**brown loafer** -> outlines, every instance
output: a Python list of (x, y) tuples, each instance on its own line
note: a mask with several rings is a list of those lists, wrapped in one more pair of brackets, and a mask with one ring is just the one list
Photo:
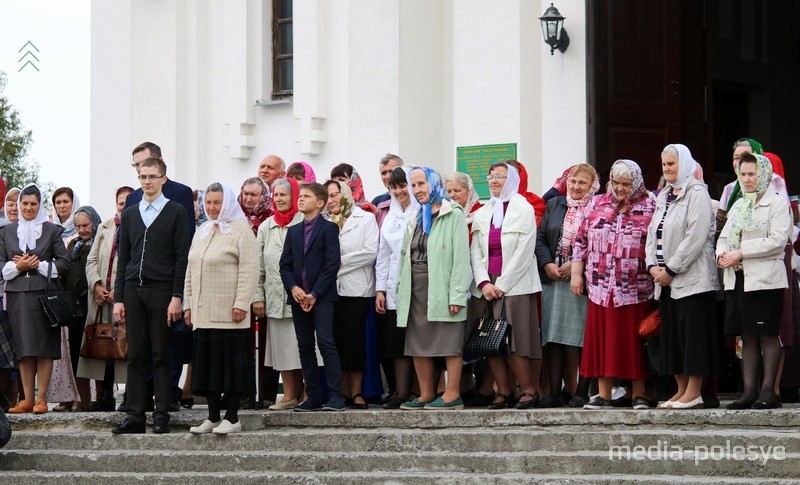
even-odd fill
[(33, 409), (32, 408), (34, 414), (43, 414), (47, 413), (48, 409), (47, 403), (45, 401), (39, 400), (34, 404)]
[(9, 409), (8, 413), (13, 414), (18, 414), (29, 413), (33, 412), (34, 408), (34, 401), (23, 401), (25, 400), (19, 402), (13, 407)]

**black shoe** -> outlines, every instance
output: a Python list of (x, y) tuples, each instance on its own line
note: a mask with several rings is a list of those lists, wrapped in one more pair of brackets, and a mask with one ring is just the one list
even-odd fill
[(566, 388), (562, 388), (561, 394), (561, 398), (562, 402), (564, 402), (568, 403), (573, 397), (567, 390)]
[(583, 408), (583, 406), (587, 404), (589, 401), (588, 397), (577, 395), (579, 396), (575, 396), (568, 402), (568, 406), (572, 408)]
[(187, 409), (192, 409), (192, 408), (194, 404), (194, 398), (183, 398), (179, 401), (181, 406)]
[(518, 401), (515, 406), (516, 409), (526, 409), (535, 408), (539, 404), (540, 398), (538, 393), (533, 393), (523, 392), (520, 397), (520, 399), (523, 397), (531, 397), (531, 399), (524, 401)]
[(390, 388), (386, 396), (382, 398), (381, 403), (382, 406), (386, 404), (396, 397), (396, 391)]
[(616, 408), (628, 408), (632, 406), (632, 401), (630, 398), (622, 397), (612, 400), (612, 406)]
[(756, 399), (755, 398), (751, 399), (744, 399), (740, 398), (730, 403), (726, 407), (726, 409), (731, 410), (737, 410), (750, 409)]
[(142, 434), (146, 433), (145, 422), (139, 422), (135, 420), (130, 418), (126, 418), (124, 422), (116, 426), (110, 431), (114, 434)]
[(362, 400), (364, 400), (363, 395), (360, 393), (357, 394), (352, 397), (352, 406), (351, 404), (352, 409), (363, 410), (369, 409), (369, 405), (365, 402), (361, 403), (356, 403), (355, 400), (356, 398), (361, 397)]
[(658, 403), (647, 399), (640, 396), (633, 399), (632, 404), (633, 409), (638, 410), (644, 410), (654, 408), (656, 407)]
[(592, 410), (609, 409), (614, 408), (613, 404), (611, 400), (602, 399), (602, 398), (598, 396), (593, 400), (583, 406), (584, 409)]
[(701, 394), (703, 401), (704, 405), (704, 409), (714, 409), (719, 408), (720, 404), (719, 398), (717, 394)]
[(562, 397), (554, 397), (549, 395), (541, 398), (538, 404), (538, 408), (555, 408), (562, 407), (564, 402)]
[(90, 411), (95, 412), (105, 412), (114, 411), (115, 407), (115, 401), (113, 396), (113, 392), (109, 391), (103, 391), (97, 401), (94, 402), (90, 407)]
[(782, 407), (782, 402), (780, 396), (773, 396), (773, 398), (769, 400), (757, 400), (752, 403), (751, 409), (756, 409), (760, 410), (767, 409), (777, 409)]
[(399, 409), (402, 403), (407, 401), (409, 399), (403, 399), (399, 397), (395, 394), (387, 401), (382, 405), (382, 409)]
[(486, 395), (476, 392), (474, 397), (467, 401), (464, 401), (466, 407), (484, 407), (488, 406), (493, 402), (494, 398), (493, 394)]
[[(338, 412), (343, 411), (347, 408), (344, 403), (340, 398), (336, 398), (332, 397), (329, 401), (322, 406), (322, 411), (329, 411)], [(363, 409), (362, 407), (357, 409)], [(368, 405), (364, 404), (365, 405), (368, 407)], [(356, 404), (353, 405), (356, 406)]]
[(167, 434), (170, 432), (169, 423), (169, 418), (162, 418), (154, 420), (153, 428), (153, 433), (158, 434)]
[(291, 410), (294, 412), (305, 412), (322, 411), (322, 405), (319, 401), (307, 399)]
[[(495, 397), (495, 401), (489, 404), (487, 409), (493, 410), (497, 410), (502, 409), (513, 406), (513, 396), (505, 394), (497, 393)], [(499, 401), (496, 399), (500, 399)]]
[(116, 409), (117, 412), (121, 412), (126, 413), (130, 412), (133, 410), (131, 408), (127, 406), (126, 402), (123, 401)]

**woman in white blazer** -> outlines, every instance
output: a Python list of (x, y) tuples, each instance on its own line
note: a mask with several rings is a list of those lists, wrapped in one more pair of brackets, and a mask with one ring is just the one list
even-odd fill
[[(725, 333), (732, 335), (741, 335), (743, 343), (743, 372), (744, 388), (740, 397), (728, 405), (727, 409), (764, 409), (781, 407), (781, 402), (774, 390), (780, 356), (778, 329), (781, 316), (784, 290), (788, 283), (783, 261), (785, 247), (791, 233), (792, 224), (788, 205), (783, 197), (768, 189), (772, 174), (772, 165), (766, 157), (746, 152), (741, 155), (737, 171), (740, 184), (744, 189), (745, 195), (733, 204), (717, 244), (717, 264), (724, 269), (724, 285), (726, 301)], [(760, 392), (756, 389), (759, 369), (763, 364), (763, 378)]]
[(533, 378), (531, 370), (531, 359), (541, 359), (541, 348), (537, 307), (535, 294), (542, 290), (535, 256), (536, 226), (534, 209), (523, 196), (518, 194), (519, 174), (514, 167), (503, 162), (492, 164), (487, 178), (492, 196), (490, 201), (475, 213), (472, 227), (471, 260), (474, 277), (472, 288), (473, 295), (492, 304), (495, 317), (499, 317), (503, 305), (505, 305), (505, 316), (512, 328), (512, 355), (508, 360), (501, 358), (490, 358), (489, 362), (497, 385), (497, 395), (489, 409), (499, 409), (513, 405), (513, 388), (508, 378), (509, 366), (520, 384), (522, 393), (515, 407), (522, 409), (535, 407), (539, 399), (539, 389), (538, 378)]
[(382, 406), (386, 409), (398, 409), (402, 403), (408, 401), (413, 369), (412, 359), (405, 355), (405, 327), (397, 327), (396, 295), (403, 238), (412, 214), (419, 208), (419, 204), (409, 191), (410, 167), (395, 167), (389, 177), (389, 184), (391, 199), (389, 210), (380, 229), (380, 244), (375, 268), (376, 278), (376, 295), (375, 306), (377, 315), (378, 337), (378, 347), (381, 360), (392, 359), (396, 385), (396, 393)]
[(361, 394), (361, 387), (364, 373), (366, 369), (366, 322), (375, 292), (374, 264), (377, 256), (379, 241), (379, 232), (377, 222), (374, 215), (364, 211), (355, 205), (349, 186), (345, 183), (330, 179), (325, 185), (328, 192), (327, 212), (331, 220), (340, 226), (340, 236), (341, 265), (337, 277), (337, 287), (339, 298), (334, 311), (334, 339), (340, 359), (342, 375), (342, 388), (346, 399), (351, 399), (353, 409), (366, 409), (368, 405)]

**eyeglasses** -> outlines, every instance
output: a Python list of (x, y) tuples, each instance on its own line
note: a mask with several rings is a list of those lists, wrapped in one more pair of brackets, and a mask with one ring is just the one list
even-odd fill
[(487, 181), (497, 180), (500, 181), (507, 179), (508, 177), (504, 175), (489, 175), (486, 177)]
[(148, 181), (154, 181), (161, 178), (165, 177), (165, 175), (140, 175), (139, 174), (138, 179), (143, 182)]

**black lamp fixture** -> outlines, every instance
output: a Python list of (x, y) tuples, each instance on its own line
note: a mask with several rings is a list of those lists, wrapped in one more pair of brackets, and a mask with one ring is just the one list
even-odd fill
[(563, 53), (566, 51), (569, 44), (569, 39), (567, 31), (562, 27), (565, 19), (551, 2), (551, 6), (547, 8), (542, 17), (539, 18), (545, 43), (550, 46), (552, 56), (556, 48)]

